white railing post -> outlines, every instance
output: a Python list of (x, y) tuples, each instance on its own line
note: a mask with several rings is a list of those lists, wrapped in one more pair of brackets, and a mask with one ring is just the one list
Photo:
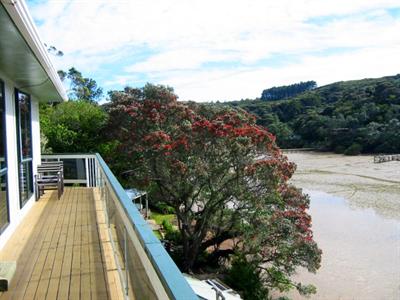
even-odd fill
[(128, 298), (129, 292), (129, 287), (128, 278), (129, 274), (128, 263), (128, 253), (127, 236), (127, 231), (125, 225), (124, 228), (124, 254), (125, 272), (125, 293)]
[(88, 158), (85, 158), (85, 163), (86, 179), (86, 187), (87, 187), (91, 186), (89, 184), (89, 169)]

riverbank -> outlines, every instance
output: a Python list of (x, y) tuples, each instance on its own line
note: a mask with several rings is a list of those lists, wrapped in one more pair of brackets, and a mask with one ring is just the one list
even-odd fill
[[(319, 246), (323, 250), (321, 267), (315, 275), (300, 268), (294, 279), (305, 284), (314, 284), (317, 288), (317, 294), (309, 298), (315, 300), (351, 300), (400, 299), (400, 268), (400, 162), (396, 161), (378, 164), (373, 164), (373, 156), (347, 156), (325, 153), (294, 153), (288, 155), (289, 159), (297, 164), (298, 168), (292, 180), (293, 184), (304, 189), (311, 199), (309, 212), (312, 218), (314, 237)], [(289, 295), (291, 299), (306, 299), (293, 290)]]
[(337, 196), (345, 198), (349, 203), (349, 207), (362, 208), (372, 208), (378, 214), (383, 216), (400, 220), (400, 161), (393, 161), (377, 164), (373, 162), (373, 155), (351, 156), (347, 156), (329, 153), (309, 152), (303, 152), (301, 153), (289, 153), (287, 158), (297, 164), (297, 169), (291, 181), (296, 186), (309, 190), (322, 191)]

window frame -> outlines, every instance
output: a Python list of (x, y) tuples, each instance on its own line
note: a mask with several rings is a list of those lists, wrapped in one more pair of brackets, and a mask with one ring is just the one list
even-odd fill
[(2, 129), (3, 130), (2, 134), (4, 154), (4, 168), (0, 170), (0, 176), (5, 176), (6, 189), (6, 193), (5, 198), (7, 210), (7, 222), (4, 223), (0, 228), (0, 235), (4, 232), (11, 222), (10, 217), (9, 193), (8, 177), (8, 173), (7, 144), (7, 135), (6, 112), (6, 102), (5, 87), (5, 83), (4, 81), (0, 79), (0, 92), (2, 96), (1, 99), (0, 105), (2, 109), (3, 113), (0, 117), (1, 121), (4, 125)]
[[(16, 121), (17, 143), (18, 169), (19, 198), (20, 208), (21, 210), (26, 203), (27, 203), (34, 193), (34, 189), (33, 184), (34, 184), (33, 175), (33, 157), (32, 124), (32, 106), (31, 95), (23, 92), (15, 87), (15, 99)], [(22, 138), (21, 117), (20, 101), (19, 97), (20, 93), (26, 96), (29, 102), (28, 106), (29, 112), (29, 125), (30, 145), (29, 143), (30, 151), (30, 157), (24, 157), (23, 152)], [(22, 175), (21, 170), (23, 164), (30, 165), (30, 171), (28, 167), (27, 170), (31, 172), (29, 172), (30, 177), (29, 184), (27, 191), (28, 193), (25, 199), (23, 197), (23, 190), (21, 190), (21, 179)]]

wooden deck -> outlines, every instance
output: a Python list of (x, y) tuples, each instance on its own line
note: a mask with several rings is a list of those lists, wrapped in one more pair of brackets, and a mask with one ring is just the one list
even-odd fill
[(17, 269), (8, 291), (0, 295), (0, 300), (9, 299), (124, 299), (110, 244), (101, 203), (96, 196), (96, 191), (89, 188), (66, 188), (61, 200), (57, 200), (56, 193), (48, 192), (35, 204), (6, 245), (0, 252), (0, 261), (17, 261)]

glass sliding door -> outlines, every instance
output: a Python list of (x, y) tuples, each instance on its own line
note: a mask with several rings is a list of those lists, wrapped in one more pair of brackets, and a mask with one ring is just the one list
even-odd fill
[(5, 107), (4, 84), (0, 79), (0, 142), (0, 233), (2, 233), (9, 223), (9, 211), (7, 187), (7, 172), (6, 149), (6, 136)]
[(18, 152), (19, 174), (20, 207), (22, 208), (32, 195), (33, 193), (33, 184), (32, 161), (32, 142), (31, 121), (32, 123), (31, 114), (31, 103), (30, 96), (17, 90), (15, 91), (16, 99), (16, 109), (17, 131)]

